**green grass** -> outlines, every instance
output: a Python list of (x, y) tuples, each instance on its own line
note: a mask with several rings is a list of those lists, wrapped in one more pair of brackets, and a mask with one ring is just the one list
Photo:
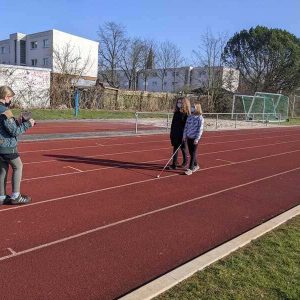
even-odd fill
[(189, 300), (198, 299), (293, 299), (300, 299), (300, 215), (292, 220), (253, 242), (249, 245), (221, 260), (202, 271), (198, 272), (193, 276), (156, 298), (156, 300), (183, 299)]
[[(74, 115), (74, 109), (60, 109), (62, 110), (54, 109), (31, 109), (32, 114), (34, 119), (39, 120), (44, 120), (67, 119), (119, 119), (134, 118), (134, 112), (118, 111), (111, 111), (95, 110), (81, 109), (77, 118)], [(21, 110), (18, 109), (13, 109), (14, 115), (18, 116)]]
[[(135, 112), (123, 111), (112, 111), (98, 110), (80, 109), (78, 117), (74, 116), (74, 109), (64, 109), (60, 110), (56, 109), (31, 109), (31, 111), (35, 120), (45, 120), (68, 119), (125, 119), (135, 118)], [(147, 114), (139, 115), (139, 118), (166, 118), (166, 113), (154, 113), (152, 114)], [(18, 116), (20, 113), (20, 109), (13, 109), (14, 116)]]
[(291, 118), (290, 117), (289, 122), (282, 123), (285, 125), (300, 125), (300, 118)]

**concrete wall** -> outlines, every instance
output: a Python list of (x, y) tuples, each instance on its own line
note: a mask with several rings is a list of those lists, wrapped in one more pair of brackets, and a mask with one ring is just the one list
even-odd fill
[(14, 102), (19, 106), (25, 108), (30, 108), (35, 107), (39, 108), (50, 107), (50, 69), (33, 68), (29, 67), (6, 65), (0, 64), (0, 86), (7, 85), (11, 87), (15, 93)]

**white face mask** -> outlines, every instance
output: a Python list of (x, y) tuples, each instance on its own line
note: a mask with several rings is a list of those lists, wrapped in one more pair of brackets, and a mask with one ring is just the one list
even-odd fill
[(177, 107), (180, 108), (182, 107), (182, 104), (181, 103), (177, 103)]

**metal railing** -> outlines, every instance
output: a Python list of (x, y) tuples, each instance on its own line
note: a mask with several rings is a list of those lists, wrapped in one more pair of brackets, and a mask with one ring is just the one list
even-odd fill
[[(209, 127), (209, 129), (223, 129), (228, 127), (233, 128), (241, 128), (246, 126), (249, 127), (254, 126), (254, 124), (263, 124), (267, 127), (269, 123), (275, 123), (279, 124), (286, 120), (281, 119), (281, 114), (267, 113), (253, 113), (249, 114), (241, 113), (203, 113), (205, 120), (205, 127)], [(171, 126), (173, 113), (163, 112), (135, 112), (135, 133), (139, 133), (139, 125), (146, 125), (148, 120), (149, 124), (151, 124), (150, 120), (155, 120), (156, 122), (155, 126), (158, 130), (162, 130), (169, 131)], [(155, 123), (154, 121), (151, 123)]]

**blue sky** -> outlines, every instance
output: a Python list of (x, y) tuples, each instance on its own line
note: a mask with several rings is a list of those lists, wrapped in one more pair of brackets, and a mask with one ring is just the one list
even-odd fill
[(106, 21), (112, 21), (123, 24), (127, 29), (128, 36), (152, 39), (158, 42), (168, 40), (178, 45), (187, 58), (191, 57), (192, 52), (199, 44), (201, 36), (209, 29), (214, 33), (227, 33), (229, 37), (238, 31), (258, 25), (286, 29), (300, 38), (300, 0), (183, 0), (97, 0), (87, 0), (83, 1), (75, 0), (46, 0), (0, 0), (0, 40), (8, 38), (9, 34), (17, 32), (32, 33), (52, 29), (56, 29), (77, 35), (96, 40), (98, 27)]

